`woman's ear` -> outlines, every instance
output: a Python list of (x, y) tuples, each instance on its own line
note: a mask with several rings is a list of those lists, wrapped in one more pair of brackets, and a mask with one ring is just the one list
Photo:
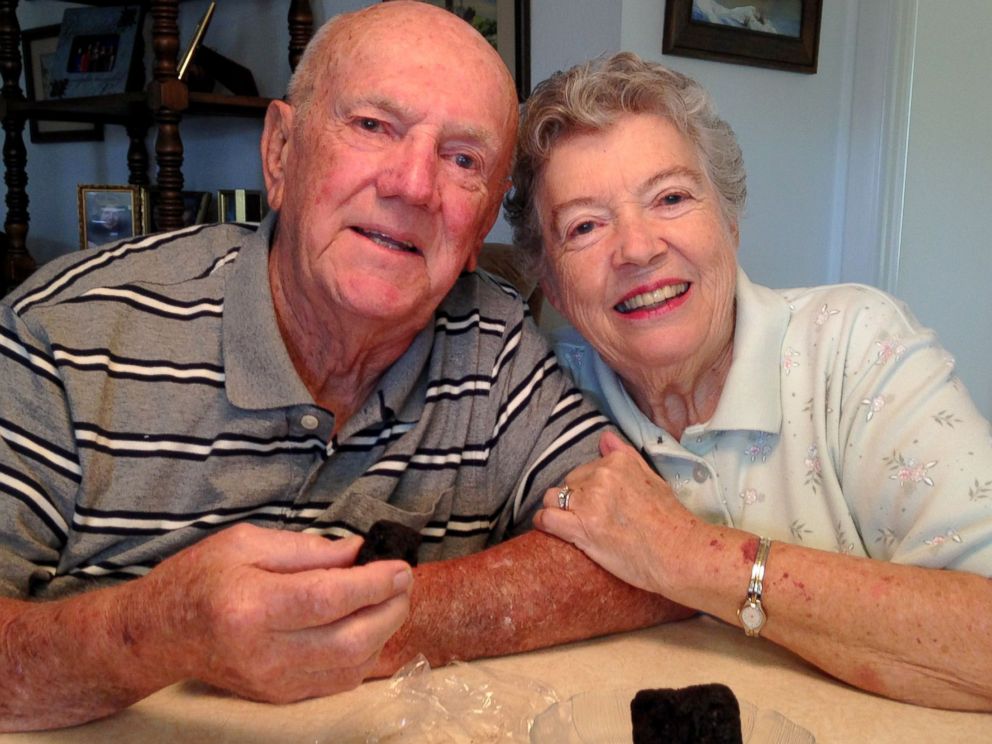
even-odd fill
[(551, 276), (551, 271), (544, 261), (547, 259), (542, 259), (541, 271), (540, 276), (539, 283), (545, 298), (558, 313), (562, 315), (561, 299), (557, 284)]
[(289, 104), (281, 100), (275, 100), (270, 103), (266, 113), (264, 127), (260, 143), (262, 164), (268, 203), (272, 209), (279, 210), (283, 198), (287, 164), (292, 143), (294, 108)]

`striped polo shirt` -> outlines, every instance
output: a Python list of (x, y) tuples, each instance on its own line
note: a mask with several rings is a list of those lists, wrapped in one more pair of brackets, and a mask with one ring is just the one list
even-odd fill
[(269, 245), (277, 214), (256, 229), (232, 224), (196, 226), (64, 256), (42, 267), (0, 306), (0, 595), (50, 598), (145, 574), (165, 557), (237, 521), (336, 537), (364, 533), (377, 519), (393, 519), (421, 531), (420, 561), (467, 555), (527, 529), (545, 490), (560, 482), (572, 468), (597, 456), (598, 433), (607, 422), (569, 383), (513, 288), (487, 274), (466, 272), (404, 355), (385, 373), (364, 405), (334, 437), (334, 415), (315, 404), (292, 364), (278, 331), (266, 270)]

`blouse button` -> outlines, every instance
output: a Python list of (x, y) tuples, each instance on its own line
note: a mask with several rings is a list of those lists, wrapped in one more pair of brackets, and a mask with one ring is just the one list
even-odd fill
[(703, 483), (708, 479), (709, 475), (708, 471), (705, 465), (698, 463), (694, 466), (693, 473), (693, 478), (696, 483)]
[(303, 428), (312, 431), (318, 428), (319, 424), (319, 419), (315, 416), (311, 414), (306, 414), (301, 417), (300, 422)]

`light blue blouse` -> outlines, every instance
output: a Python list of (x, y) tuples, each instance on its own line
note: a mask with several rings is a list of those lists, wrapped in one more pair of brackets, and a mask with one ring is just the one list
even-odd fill
[(679, 442), (650, 421), (637, 407), (617, 376), (573, 328), (557, 333), (556, 353), (582, 389), (592, 396), (670, 484), (685, 507), (711, 523), (723, 523), (781, 541), (919, 566), (953, 568), (992, 576), (992, 429), (955, 375), (953, 358), (940, 346), (933, 332), (921, 326), (902, 303), (874, 288), (853, 284), (778, 291), (752, 284), (742, 270), (738, 275), (734, 358), (718, 407), (710, 421), (687, 428)]

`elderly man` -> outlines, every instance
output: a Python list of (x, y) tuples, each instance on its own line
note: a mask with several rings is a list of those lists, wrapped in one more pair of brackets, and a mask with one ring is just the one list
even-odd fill
[[(515, 651), (650, 623), (685, 611), (615, 580), (566, 544), (527, 529), (544, 493), (576, 465), (593, 457), (603, 420), (569, 387), (511, 289), (472, 270), (505, 190), (517, 116), (512, 80), (492, 48), (456, 16), (429, 5), (396, 0), (336, 19), (315, 36), (290, 86), (289, 103), (274, 101), (267, 114), (261, 148), (272, 216), (256, 231), (232, 225), (202, 226), (128, 241), (50, 263), (3, 303), (0, 330), (0, 616), (0, 729), (64, 726), (109, 714), (172, 682), (193, 677), (257, 700), (286, 701), (335, 692), (392, 671), (419, 651), (435, 662)], [(352, 567), (361, 535), (382, 518), (406, 523), (424, 537), (414, 583), (408, 565), (392, 560)]]

